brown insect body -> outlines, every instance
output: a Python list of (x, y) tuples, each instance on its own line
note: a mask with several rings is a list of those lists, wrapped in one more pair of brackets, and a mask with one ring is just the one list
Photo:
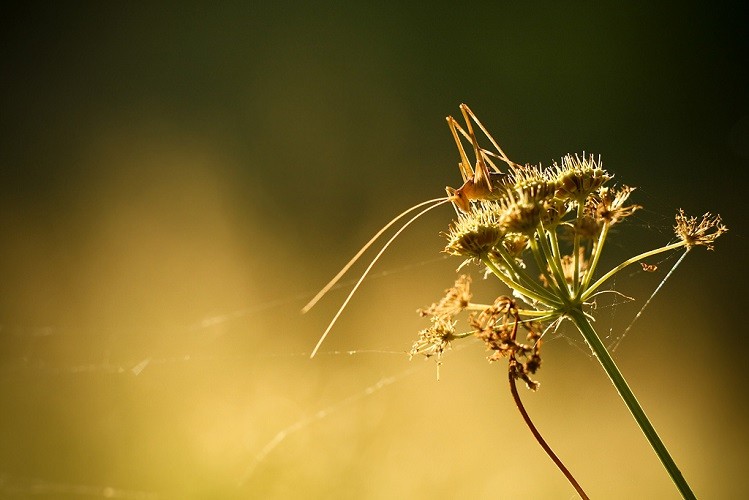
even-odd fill
[(489, 172), (489, 182), (478, 183), (472, 178), (468, 180), (459, 188), (455, 189), (450, 187), (446, 187), (446, 191), (451, 202), (463, 212), (468, 212), (470, 209), (470, 201), (487, 200), (498, 199), (504, 195), (508, 174), (497, 172)]
[[(502, 196), (505, 191), (504, 187), (508, 174), (500, 170), (491, 159), (492, 156), (499, 159), (507, 164), (514, 171), (518, 166), (508, 158), (496, 142), (472, 112), (466, 104), (461, 104), (460, 108), (465, 120), (466, 130), (462, 128), (454, 118), (447, 116), (447, 121), (459, 151), (461, 159), (459, 167), (464, 183), (460, 188), (456, 189), (449, 187), (445, 188), (449, 199), (460, 211), (466, 212), (470, 211), (470, 201), (489, 200)], [(496, 149), (498, 153), (493, 153), (480, 147), (472, 126), (472, 122), (476, 123)], [(472, 167), (464, 148), (460, 137), (461, 135), (470, 141), (476, 158), (475, 167)]]

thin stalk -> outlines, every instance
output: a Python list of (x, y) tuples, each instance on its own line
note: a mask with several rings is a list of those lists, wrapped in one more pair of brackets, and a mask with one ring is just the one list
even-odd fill
[(553, 278), (549, 271), (549, 266), (545, 265), (546, 259), (545, 261), (546, 256), (539, 248), (538, 244), (534, 238), (530, 238), (529, 244), (531, 251), (537, 266), (542, 274), (545, 278), (548, 286), (556, 297), (565, 296), (559, 286), (558, 280), (555, 275)]
[(561, 256), (555, 255), (549, 246), (547, 233), (543, 226), (540, 223), (537, 230), (538, 242), (549, 265), (558, 283), (559, 290), (563, 292), (563, 297), (569, 297), (570, 293), (561, 263)]
[[(501, 258), (503, 264), (500, 264), (505, 267), (513, 274), (515, 279), (519, 281), (522, 279), (521, 274), (523, 274), (523, 270), (519, 267), (514, 259), (510, 257), (506, 250), (504, 250), (504, 247), (501, 243), (495, 247), (496, 252)], [(490, 255), (495, 257), (497, 255)]]
[[(533, 280), (524, 269), (520, 268), (515, 260), (499, 245), (497, 249), (497, 252), (502, 259), (500, 266), (511, 271), (515, 277), (514, 281), (518, 282), (527, 288), (534, 291), (534, 292), (547, 298), (547, 302), (550, 301), (554, 302), (556, 300), (556, 296), (550, 291), (542, 287), (538, 282)], [(493, 256), (489, 256), (490, 260)]]
[(599, 237), (592, 250), (591, 262), (583, 280), (580, 290), (586, 290), (592, 278), (598, 263), (600, 257), (602, 253), (602, 249), (610, 226), (608, 223), (604, 223)]
[[(556, 229), (553, 228), (548, 230), (549, 242), (550, 249), (554, 257), (557, 262), (561, 263), (562, 254), (560, 250), (558, 238), (556, 233)], [(572, 292), (573, 296), (575, 291), (573, 287)], [(566, 284), (566, 278), (565, 281)]]
[[(574, 234), (573, 256), (574, 262), (574, 268), (572, 288), (573, 294), (576, 294), (579, 288), (580, 280), (580, 260), (579, 256), (580, 242), (580, 233), (575, 229)], [(583, 219), (585, 206), (584, 202), (578, 202), (577, 216), (577, 220), (580, 221)]]
[(660, 438), (613, 360), (585, 315), (580, 308), (572, 308), (566, 314), (568, 318), (572, 320), (586, 340), (633, 416), (639, 426), (679, 490), (684, 499), (697, 499)]
[(646, 252), (645, 252), (626, 260), (608, 272), (592, 285), (586, 288), (584, 292), (580, 298), (580, 302), (583, 302), (589, 298), (595, 290), (611, 277), (624, 268), (630, 265), (648, 257), (654, 255), (682, 247), (686, 244), (683, 240), (679, 242)]
[(557, 308), (559, 304), (551, 302), (547, 299), (513, 281), (502, 272), (488, 257), (484, 256), (481, 259), (488, 269), (510, 288), (530, 299), (534, 300), (552, 308)]
[(589, 498), (571, 473), (562, 462), (543, 438), (533, 423), (524, 407), (517, 390), (515, 379), (511, 370), (509, 372), (509, 382), (512, 395), (518, 409), (526, 424), (537, 441), (543, 449), (567, 479), (583, 500), (589, 500)]
[(456, 333), (452, 334), (452, 339), (459, 339), (466, 338), (470, 336), (472, 336), (477, 332), (474, 330), (470, 331), (461, 333)]
[(561, 253), (559, 245), (558, 238), (556, 234), (556, 228), (548, 228), (548, 232), (551, 245), (551, 249), (553, 254), (556, 258), (561, 259)]
[[(521, 316), (526, 316), (535, 318), (544, 317), (549, 317), (558, 313), (552, 310), (540, 310), (522, 309), (518, 309), (518, 314)], [(468, 311), (484, 311), (492, 306), (488, 304), (470, 303), (464, 309)]]

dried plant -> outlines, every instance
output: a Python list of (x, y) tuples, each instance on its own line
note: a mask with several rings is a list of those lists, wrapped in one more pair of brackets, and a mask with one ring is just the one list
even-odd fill
[[(398, 235), (423, 214), (443, 204), (453, 203), (457, 216), (444, 235), (448, 239), (444, 252), (465, 259), (461, 267), (475, 262), (510, 290), (487, 304), (471, 303), (470, 278), (462, 275), (438, 302), (418, 312), (430, 318), (431, 326), (421, 331), (410, 355), (435, 356), (440, 364), (444, 353), (454, 342), (473, 335), (482, 340), (490, 351), (489, 361), (508, 359), (508, 374), (513, 395), (524, 418), (538, 440), (584, 498), (585, 494), (543, 441), (525, 412), (515, 389), (514, 381), (520, 378), (532, 391), (539, 387), (532, 377), (541, 365), (540, 349), (543, 332), (567, 319), (576, 326), (609, 377), (684, 498), (695, 497), (591, 323), (592, 301), (603, 285), (628, 266), (639, 263), (646, 272), (656, 268), (642, 261), (657, 254), (683, 248), (687, 252), (698, 245), (712, 250), (716, 239), (728, 230), (719, 217), (708, 213), (700, 218), (690, 217), (680, 210), (675, 219), (676, 241), (634, 256), (602, 274), (598, 267), (612, 227), (623, 222), (642, 207), (627, 203), (635, 188), (611, 185), (613, 176), (604, 169), (600, 158), (592, 155), (567, 155), (550, 167), (518, 164), (510, 160), (468, 107), (460, 105), (466, 128), (451, 117), (446, 118), (460, 155), (459, 170), (464, 182), (458, 189), (447, 187), (447, 197), (424, 201), (404, 211), (383, 227), (302, 310), (307, 311), (323, 296), (376, 240), (397, 222), (419, 210), (390, 237), (354, 286), (314, 348), (313, 357), (350, 299), (374, 264)], [(493, 150), (480, 148), (474, 128), (474, 123), (492, 144)], [(474, 159), (470, 161), (463, 145), (464, 139), (470, 143)], [(465, 311), (466, 328), (461, 331), (458, 316)], [(519, 328), (527, 332), (525, 340), (518, 340)]]
[[(627, 186), (608, 186), (614, 176), (604, 170), (600, 159), (590, 155), (567, 155), (557, 164), (544, 168), (510, 162), (502, 152), (496, 155), (478, 147), (476, 138), (470, 127), (464, 134), (472, 143), (476, 158), (472, 166), (466, 167), (467, 157), (455, 133), (461, 156), (461, 171), (468, 171), (472, 181), (483, 176), (491, 194), (473, 197), (458, 204), (460, 211), (445, 234), (447, 240), (446, 253), (464, 258), (464, 264), (477, 263), (510, 289), (512, 297), (500, 296), (490, 305), (472, 304), (468, 277), (461, 276), (441, 301), (421, 313), (431, 317), (432, 327), (422, 331), (410, 354), (441, 355), (454, 340), (474, 335), (481, 339), (492, 352), (490, 361), (507, 358), (510, 378), (523, 380), (534, 391), (539, 385), (530, 377), (541, 366), (540, 347), (544, 329), (569, 319), (580, 331), (684, 497), (695, 497), (591, 323), (591, 301), (604, 284), (624, 268), (660, 253), (682, 248), (688, 251), (697, 245), (712, 250), (715, 240), (728, 230), (719, 217), (708, 213), (700, 218), (687, 217), (681, 209), (676, 216), (674, 229), (677, 241), (634, 256), (601, 274), (598, 266), (612, 228), (642, 207), (627, 202), (634, 189)], [(489, 161), (493, 155), (508, 163), (509, 171), (503, 174)], [(458, 312), (469, 311), (464, 332), (456, 332)], [(516, 334), (520, 324), (529, 332), (524, 343), (517, 341)], [(469, 118), (481, 125), (469, 109), (465, 120), (470, 124)]]

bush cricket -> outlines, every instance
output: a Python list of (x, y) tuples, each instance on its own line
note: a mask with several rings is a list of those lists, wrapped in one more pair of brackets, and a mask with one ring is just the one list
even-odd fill
[[(302, 313), (308, 312), (343, 276), (358, 259), (378, 240), (381, 235), (406, 216), (421, 208), (419, 212), (402, 225), (381, 248), (357, 281), (313, 349), (310, 358), (314, 357), (325, 339), (352, 297), (377, 261), (394, 240), (412, 223), (430, 210), (447, 203), (452, 203), (456, 211), (469, 212), (471, 201), (486, 200), (501, 196), (504, 192), (504, 186), (509, 174), (500, 170), (491, 158), (497, 159), (507, 164), (511, 172), (516, 172), (519, 165), (510, 160), (467, 105), (461, 104), (460, 109), (465, 121), (465, 130), (451, 115), (446, 118), (449, 127), (459, 151), (460, 161), (458, 166), (463, 182), (459, 188), (446, 187), (447, 196), (421, 202), (403, 211), (382, 227), (302, 309)], [(496, 153), (480, 148), (472, 123), (476, 124), (489, 140), (497, 152)], [(464, 148), (461, 136), (470, 141), (476, 160), (473, 168)]]

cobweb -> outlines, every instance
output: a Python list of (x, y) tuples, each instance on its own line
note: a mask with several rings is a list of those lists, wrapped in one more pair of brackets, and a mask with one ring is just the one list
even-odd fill
[[(75, 328), (58, 326), (0, 325), (5, 345), (0, 366), (0, 374), (7, 384), (30, 385), (43, 384), (51, 377), (57, 377), (66, 398), (74, 398), (79, 384), (118, 384), (126, 386), (119, 395), (120, 411), (127, 412), (127, 391), (132, 391), (133, 382), (156, 372), (172, 382), (183, 378), (189, 383), (199, 383), (203, 370), (209, 378), (217, 366), (230, 367), (231, 373), (240, 374), (245, 370), (258, 379), (275, 376), (263, 371), (274, 365), (280, 369), (289, 363), (307, 363), (312, 345), (307, 338), (283, 344), (280, 340), (257, 349), (249, 342), (232, 354), (217, 346), (224, 339), (245, 337), (258, 316), (278, 318), (295, 312), (317, 290), (308, 290), (255, 304), (249, 307), (208, 316), (199, 321), (169, 327), (174, 342), (165, 346), (144, 344), (137, 348), (127, 345), (132, 327)], [(279, 418), (263, 428), (276, 429), (248, 440), (240, 422), (235, 422), (224, 434), (236, 433), (228, 462), (231, 466), (221, 477), (228, 490), (252, 491), (254, 482), (266, 482), (274, 467), (266, 467), (266, 462), (286, 443), (299, 439), (309, 429), (336, 414), (349, 411), (418, 372), (436, 373), (436, 364), (415, 361), (408, 363), (407, 349), (416, 332), (404, 332), (404, 342), (396, 348), (323, 349), (315, 361), (325, 365), (343, 365), (346, 359), (367, 360), (366, 364), (378, 364), (386, 357), (398, 359), (398, 365), (384, 363), (386, 372), (369, 380), (350, 380), (333, 398), (324, 391), (311, 395), (298, 395), (299, 401), (283, 401), (296, 416)], [(604, 341), (613, 352), (637, 333), (637, 323), (657, 301), (658, 294), (686, 254), (675, 252), (630, 272), (612, 283), (607, 293), (601, 293), (596, 300), (596, 315), (601, 334), (608, 332)], [(88, 497), (138, 499), (171, 497), (175, 491), (162, 491), (163, 485), (155, 481), (153, 489), (118, 487), (114, 483), (93, 485), (85, 479), (85, 471), (69, 470), (60, 473), (49, 469), (33, 476), (13, 464), (4, 463), (0, 469), (0, 493), (9, 496)], [(647, 215), (635, 217), (632, 225), (652, 234), (671, 234), (672, 218), (643, 210)], [(409, 273), (432, 272), (432, 267), (446, 260), (441, 257), (424, 260), (372, 274), (367, 282)], [(647, 299), (634, 301), (623, 283), (642, 276), (648, 278), (650, 291)], [(568, 331), (560, 330), (550, 334), (546, 341), (565, 341), (590, 358), (590, 352), (582, 339)], [(71, 402), (70, 407), (84, 413), (92, 411), (85, 400)], [(40, 452), (50, 443), (35, 444), (23, 456)], [(138, 333), (148, 338), (149, 330), (164, 330), (164, 325), (147, 326)], [(258, 408), (259, 419), (272, 417), (272, 408)], [(147, 444), (138, 448), (146, 454), (159, 445)], [(335, 286), (344, 290), (355, 282), (351, 280)], [(263, 324), (271, 337), (273, 319)], [(473, 345), (470, 339), (453, 350)], [(168, 446), (176, 438), (168, 436), (163, 446)], [(455, 276), (445, 275), (445, 287)], [(278, 319), (279, 330), (288, 326)], [(411, 309), (427, 304), (413, 303)], [(188, 406), (204, 404), (193, 400)], [(274, 385), (270, 383), (266, 391), (272, 392)], [(145, 401), (136, 395), (133, 402)], [(306, 319), (295, 318), (294, 325)], [(355, 346), (358, 340), (348, 338)], [(253, 425), (251, 417), (245, 425)]]

